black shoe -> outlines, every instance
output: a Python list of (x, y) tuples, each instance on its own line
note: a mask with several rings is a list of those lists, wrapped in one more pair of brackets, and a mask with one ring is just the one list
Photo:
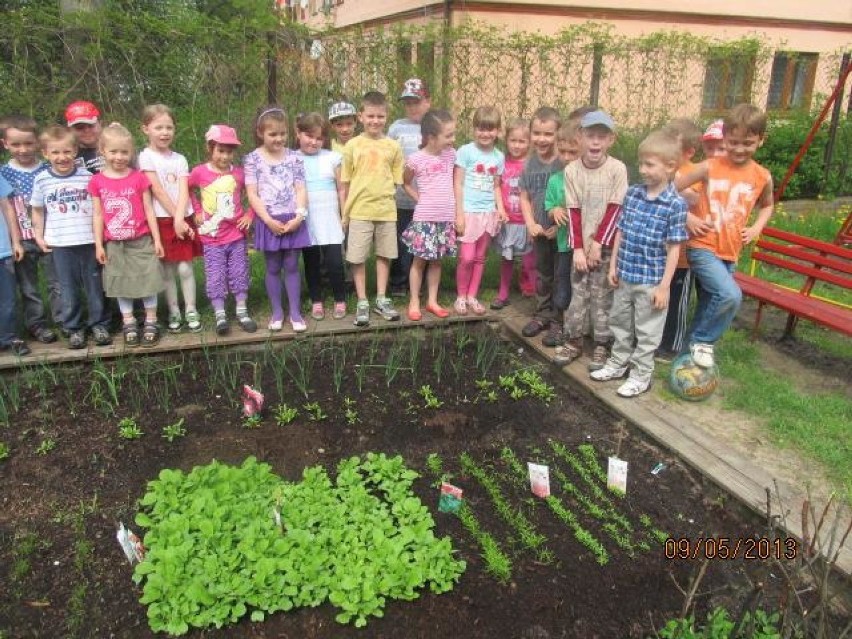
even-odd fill
[(41, 343), (48, 344), (55, 342), (57, 339), (56, 333), (52, 330), (43, 326), (38, 326), (31, 331), (34, 338)]
[(107, 346), (112, 344), (113, 342), (112, 338), (109, 332), (105, 327), (99, 325), (92, 328), (92, 332), (94, 343), (98, 346)]
[(490, 304), (490, 310), (500, 310), (511, 304), (510, 299), (505, 299), (495, 298)]
[(545, 324), (541, 321), (534, 318), (523, 327), (522, 332), (523, 337), (535, 337), (545, 329)]
[(217, 335), (222, 336), (227, 335), (230, 331), (228, 320), (224, 317), (217, 317), (215, 323), (215, 331)]
[(562, 326), (557, 323), (552, 323), (542, 341), (542, 343), (545, 347), (554, 348), (563, 344), (564, 342), (564, 335), (562, 330)]
[(86, 337), (84, 331), (72, 331), (69, 336), (68, 341), (68, 347), (71, 349), (81, 349), (86, 347)]
[(19, 338), (13, 338), (7, 345), (0, 346), (0, 350), (4, 351), (9, 350), (13, 356), (20, 357), (27, 355), (32, 352), (25, 341)]

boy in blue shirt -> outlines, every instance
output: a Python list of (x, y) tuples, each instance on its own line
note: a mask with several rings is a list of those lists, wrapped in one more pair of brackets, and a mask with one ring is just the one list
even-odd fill
[(14, 270), (14, 262), (19, 261), (23, 258), (24, 250), (20, 240), (20, 235), (15, 215), (10, 204), (9, 197), (13, 192), (11, 185), (0, 176), (0, 207), (2, 211), (0, 218), (0, 350), (4, 351), (9, 350), (14, 356), (22, 356), (30, 353), (30, 349), (24, 341), (17, 337), (16, 330), (17, 325), (16, 304), (16, 280)]
[(616, 230), (608, 276), (609, 282), (615, 289), (609, 320), (614, 342), (610, 355), (603, 367), (590, 373), (592, 380), (605, 381), (623, 377), (630, 367), (630, 376), (616, 391), (621, 397), (634, 397), (649, 389), (654, 368), (654, 354), (661, 340), (666, 318), (670, 286), (678, 261), (681, 244), (688, 239), (685, 226), (688, 207), (671, 182), (680, 157), (680, 145), (676, 136), (655, 130), (639, 145), (639, 171), (645, 183), (628, 188)]
[(38, 125), (31, 117), (14, 115), (5, 119), (2, 141), (10, 156), (9, 162), (0, 167), (0, 174), (14, 189), (10, 199), (17, 221), (24, 257), (15, 264), (15, 273), (21, 297), (24, 323), (28, 332), (41, 343), (51, 343), (56, 341), (56, 333), (49, 328), (48, 315), (39, 284), (39, 270), (43, 273), (47, 287), (50, 314), (56, 326), (61, 326), (60, 299), (60, 289), (52, 253), (42, 251), (35, 242), (31, 207), (29, 203), (35, 177), (48, 167), (39, 157)]

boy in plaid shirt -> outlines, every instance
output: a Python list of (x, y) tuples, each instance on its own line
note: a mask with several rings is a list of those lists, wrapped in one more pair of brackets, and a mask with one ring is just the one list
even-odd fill
[(680, 157), (680, 145), (677, 137), (657, 130), (651, 133), (639, 146), (639, 170), (644, 184), (631, 186), (627, 191), (613, 246), (614, 259), (610, 264), (608, 278), (615, 291), (609, 318), (614, 341), (610, 355), (603, 367), (590, 373), (592, 380), (605, 381), (623, 377), (630, 367), (630, 376), (616, 391), (621, 397), (633, 397), (649, 390), (654, 367), (654, 354), (661, 340), (666, 318), (670, 286), (678, 261), (681, 244), (688, 239), (685, 225), (688, 207), (671, 182)]

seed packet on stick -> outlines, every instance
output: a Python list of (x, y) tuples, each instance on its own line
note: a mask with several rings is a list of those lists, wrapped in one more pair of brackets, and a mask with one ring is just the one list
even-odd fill
[(457, 513), (462, 503), (462, 498), (463, 490), (455, 486), (448, 483), (442, 483), (440, 489), (440, 495), (438, 508), (439, 512), (450, 513)]
[(549, 470), (549, 466), (530, 463), (528, 463), (529, 474), (531, 489), (534, 495), (543, 498), (550, 496)]
[(251, 417), (261, 412), (264, 401), (264, 394), (248, 385), (243, 385), (243, 415), (246, 417)]
[(621, 493), (626, 494), (628, 462), (614, 457), (608, 457), (607, 488)]
[(123, 523), (120, 523), (117, 533), (117, 539), (130, 564), (138, 563), (144, 560), (145, 550), (141, 540), (130, 530), (124, 527)]

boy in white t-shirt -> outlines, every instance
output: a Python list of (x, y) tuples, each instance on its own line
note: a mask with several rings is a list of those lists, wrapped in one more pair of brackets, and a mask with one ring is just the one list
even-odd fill
[[(51, 167), (35, 177), (31, 201), (35, 240), (41, 250), (53, 254), (60, 286), (61, 316), (63, 328), (69, 333), (68, 348), (81, 349), (86, 346), (86, 328), (90, 328), (96, 345), (105, 346), (113, 343), (107, 327), (109, 321), (104, 312), (104, 298), (100, 265), (95, 256), (92, 201), (87, 188), (92, 175), (87, 169), (76, 167), (77, 144), (73, 133), (64, 127), (50, 126), (40, 136), (43, 154)], [(85, 293), (88, 310), (87, 324), (83, 320), (81, 291)]]

